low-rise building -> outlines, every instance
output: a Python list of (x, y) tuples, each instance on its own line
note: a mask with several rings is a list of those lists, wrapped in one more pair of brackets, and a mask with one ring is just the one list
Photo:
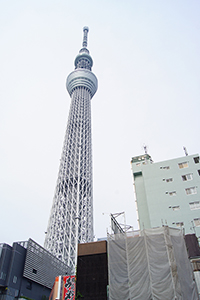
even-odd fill
[(108, 272), (108, 264), (107, 245), (107, 241), (103, 240), (103, 241), (92, 242), (83, 244), (78, 244), (77, 272), (76, 292), (76, 296), (82, 297), (86, 300), (107, 300)]
[(71, 270), (68, 266), (31, 239), (25, 242), (14, 242), (12, 246), (5, 244), (0, 244), (0, 300), (12, 300), (17, 298), (24, 297), (36, 300), (43, 300), (48, 299), (50, 293), (56, 276), (70, 274)]

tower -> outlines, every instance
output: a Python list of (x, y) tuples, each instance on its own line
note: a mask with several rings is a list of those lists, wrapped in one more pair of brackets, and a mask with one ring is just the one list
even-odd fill
[(83, 27), (84, 34), (82, 47), (75, 59), (75, 69), (67, 78), (66, 86), (71, 98), (71, 103), (66, 131), (60, 164), (57, 182), (50, 216), (45, 240), (44, 247), (53, 254), (66, 263), (74, 270), (76, 264), (78, 243), (84, 243), (93, 241), (93, 195), (92, 172), (92, 155), (91, 132), (91, 100), (97, 90), (98, 82), (96, 77), (91, 71), (93, 63), (92, 59), (87, 48), (87, 41), (88, 27)]

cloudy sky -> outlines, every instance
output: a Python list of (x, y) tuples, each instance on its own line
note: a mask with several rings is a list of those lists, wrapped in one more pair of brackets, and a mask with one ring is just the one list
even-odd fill
[(43, 245), (54, 192), (70, 104), (70, 99), (65, 86), (66, 77), (74, 68), (74, 60), (81, 47), (83, 26), (90, 26), (88, 46), (94, 62), (93, 71), (98, 79), (99, 85), (98, 90), (92, 101), (93, 163), (94, 193), (94, 216), (95, 236), (104, 237), (109, 226), (109, 213), (126, 211), (126, 223), (138, 229), (130, 163), (131, 157), (142, 154), (144, 144), (148, 145), (148, 151), (155, 162), (183, 156), (183, 146), (187, 147), (189, 154), (200, 153), (199, 127), (200, 93), (200, 2), (196, 0), (123, 0), (84, 0), (47, 0), (0, 0), (0, 113), (0, 242), (12, 243), (13, 241), (26, 240), (30, 237)]

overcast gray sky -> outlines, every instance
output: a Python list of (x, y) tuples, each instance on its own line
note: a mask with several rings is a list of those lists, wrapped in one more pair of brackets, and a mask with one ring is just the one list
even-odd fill
[(83, 26), (90, 26), (88, 46), (94, 62), (93, 71), (98, 79), (99, 85), (98, 90), (92, 101), (93, 163), (94, 197), (94, 216), (95, 236), (100, 237), (106, 236), (106, 228), (109, 228), (109, 213), (125, 211), (127, 223), (137, 228), (137, 218), (135, 206), (130, 161), (132, 156), (143, 154), (143, 144), (147, 144), (149, 153), (156, 162), (185, 155), (181, 147), (186, 146), (189, 154), (199, 153), (200, 146), (199, 133), (200, 89), (200, 2), (196, 0), (128, 0), (123, 1), (115, 0), (72, 0), (33, 0), (0, 0), (0, 7), (0, 101), (1, 107), (0, 132), (0, 242), (12, 243), (13, 241), (26, 240), (31, 237), (42, 246), (52, 203), (70, 104), (70, 99), (65, 86), (66, 77), (74, 68), (74, 60), (81, 47)]

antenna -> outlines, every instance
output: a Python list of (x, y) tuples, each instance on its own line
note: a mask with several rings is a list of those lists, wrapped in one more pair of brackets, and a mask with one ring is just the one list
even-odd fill
[(143, 146), (145, 153), (146, 155), (147, 153), (147, 145), (144, 144)]
[(183, 150), (184, 150), (186, 156), (188, 156), (188, 153), (186, 147), (183, 146)]
[(87, 47), (87, 37), (89, 29), (86, 25), (83, 29), (84, 34), (83, 38), (83, 42), (82, 46), (85, 47)]

